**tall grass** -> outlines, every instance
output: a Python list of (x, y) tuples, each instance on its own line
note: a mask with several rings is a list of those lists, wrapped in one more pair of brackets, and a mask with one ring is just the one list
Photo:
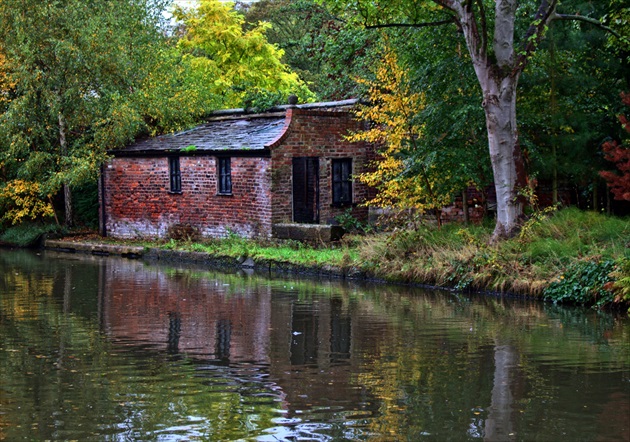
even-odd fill
[(492, 229), (490, 225), (463, 227), (454, 224), (445, 226), (441, 229), (425, 226), (413, 231), (397, 232), (369, 237), (359, 245), (359, 259), (364, 267), (378, 276), (393, 280), (430, 283), (463, 289), (491, 290), (540, 296), (552, 282), (559, 281), (566, 269), (578, 262), (621, 262), (622, 258), (630, 256), (630, 220), (610, 217), (592, 212), (584, 212), (571, 208), (556, 212), (533, 217), (525, 224), (520, 236), (492, 245), (488, 244)]

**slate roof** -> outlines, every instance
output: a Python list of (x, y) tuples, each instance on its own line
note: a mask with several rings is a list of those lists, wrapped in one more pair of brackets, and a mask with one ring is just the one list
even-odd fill
[(224, 151), (245, 150), (250, 151), (263, 150), (282, 133), (285, 120), (284, 116), (276, 116), (274, 117), (264, 117), (229, 119), (210, 122), (185, 131), (148, 138), (136, 142), (123, 149), (116, 151), (116, 153), (134, 153), (164, 151), (178, 151), (189, 146), (195, 146), (195, 151)]
[(204, 124), (185, 131), (138, 140), (127, 147), (109, 151), (116, 156), (133, 156), (154, 155), (160, 152), (178, 152), (190, 146), (195, 146), (194, 152), (201, 152), (212, 153), (224, 151), (239, 152), (239, 155), (263, 155), (268, 154), (268, 146), (280, 136), (284, 130), (285, 118), (288, 109), (293, 108), (308, 110), (326, 109), (331, 110), (342, 110), (354, 106), (359, 100), (355, 99), (342, 100), (344, 101), (302, 104), (293, 106), (285, 105), (273, 107), (267, 113), (251, 114), (245, 109), (228, 109), (213, 112), (209, 121)]

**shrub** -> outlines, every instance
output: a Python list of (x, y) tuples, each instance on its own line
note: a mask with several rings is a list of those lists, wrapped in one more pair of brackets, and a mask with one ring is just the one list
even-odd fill
[(201, 236), (199, 229), (194, 227), (189, 224), (175, 224), (168, 227), (167, 238), (173, 240), (177, 241), (194, 242), (199, 240)]
[(611, 273), (614, 269), (614, 262), (611, 260), (579, 262), (570, 265), (567, 270), (560, 278), (560, 280), (552, 283), (544, 290), (543, 295), (545, 300), (550, 300), (556, 303), (569, 303), (581, 305), (593, 305), (602, 306), (614, 302), (615, 297), (614, 293), (607, 288), (612, 281)]
[(20, 247), (26, 247), (35, 245), (43, 234), (62, 231), (61, 227), (55, 224), (22, 224), (17, 226), (8, 228), (5, 232), (0, 235), (0, 241), (9, 244)]

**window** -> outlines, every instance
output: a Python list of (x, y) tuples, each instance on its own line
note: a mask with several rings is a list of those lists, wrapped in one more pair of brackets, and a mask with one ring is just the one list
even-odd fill
[(179, 157), (169, 157), (169, 165), (170, 187), (170, 191), (173, 192), (177, 192), (177, 193), (181, 192), (181, 178), (180, 165), (180, 161)]
[(352, 159), (332, 159), (332, 195), (333, 205), (344, 205), (352, 203), (352, 183), (351, 179), (352, 169)]
[(228, 158), (218, 158), (218, 194), (232, 194), (231, 167), (231, 158), (227, 157)]

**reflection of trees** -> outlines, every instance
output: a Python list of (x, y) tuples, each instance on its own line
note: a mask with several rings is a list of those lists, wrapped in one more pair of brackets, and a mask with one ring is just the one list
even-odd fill
[[(278, 394), (258, 367), (237, 366), (221, 367), (144, 348), (140, 345), (135, 348), (115, 346), (104, 337), (94, 314), (97, 310), (95, 282), (101, 280), (109, 261), (86, 258), (71, 263), (46, 260), (26, 252), (14, 262), (0, 258), (3, 272), (0, 278), (0, 370), (2, 377), (0, 384), (0, 439), (75, 440), (93, 439), (94, 432), (106, 437), (127, 437), (133, 440), (155, 439), (161, 433), (191, 432), (218, 440), (232, 440), (257, 433), (273, 425), (271, 419), (276, 416)], [(178, 315), (172, 315), (166, 326), (171, 328), (169, 348), (176, 351), (179, 330)], [(93, 299), (90, 312), (81, 301), (86, 295), (88, 291)]]
[[(370, 422), (370, 428), (381, 435), (395, 432), (405, 438), (418, 439), (424, 435), (436, 436), (468, 432), (469, 437), (502, 440), (520, 439), (528, 424), (537, 427), (544, 434), (577, 434), (573, 428), (558, 428), (549, 410), (553, 405), (571, 403), (572, 388), (560, 390), (557, 386), (568, 382), (551, 377), (535, 356), (551, 354), (559, 363), (573, 365), (582, 372), (603, 363), (615, 366), (627, 371), (628, 344), (620, 339), (627, 335), (627, 325), (607, 328), (606, 350), (602, 353), (600, 347), (604, 341), (584, 339), (579, 329), (566, 327), (555, 317), (548, 317), (542, 304), (505, 301), (491, 298), (475, 302), (425, 294), (402, 296), (394, 291), (375, 296), (366, 291), (366, 297), (371, 300), (370, 313), (399, 323), (388, 327), (388, 339), (381, 344), (376, 352), (366, 357), (368, 367), (362, 371), (360, 381), (376, 394), (381, 403), (380, 417)], [(574, 320), (592, 324), (591, 331), (599, 327), (599, 315), (595, 312), (563, 309), (572, 313)]]
[[(353, 437), (368, 433), (371, 440), (422, 439), (474, 438), (492, 440), (520, 439), (532, 424), (549, 437), (565, 432), (570, 437), (575, 429), (562, 427), (554, 413), (561, 405), (584, 397), (585, 391), (562, 387), (586, 371), (604, 366), (628, 377), (629, 325), (591, 311), (552, 308), (537, 303), (515, 302), (493, 298), (471, 301), (464, 297), (385, 287), (367, 288), (356, 285), (226, 275), (200, 270), (151, 268), (136, 262), (84, 258), (66, 262), (44, 261), (30, 254), (16, 264), (0, 255), (1, 267), (11, 269), (0, 276), (0, 331), (2, 338), (0, 369), (7, 382), (1, 379), (0, 408), (10, 411), (0, 416), (1, 438), (18, 439), (17, 424), (33, 430), (29, 437), (48, 439), (81, 439), (76, 428), (94, 429), (93, 416), (99, 415), (101, 434), (139, 439), (155, 439), (160, 432), (197, 434), (220, 441), (260, 435), (264, 428), (278, 427), (276, 409), (285, 407), (287, 419), (296, 421), (294, 435), (309, 427), (333, 437)], [(597, 373), (588, 375), (594, 385), (581, 385), (606, 411), (593, 415), (593, 428), (607, 428), (608, 441), (615, 438), (614, 423), (628, 407), (628, 396), (611, 391), (597, 393)], [(94, 301), (95, 281), (99, 281), (100, 303)], [(552, 369), (556, 363), (568, 367), (565, 374)]]
[(490, 405), (488, 411), (488, 416), (484, 424), (484, 441), (506, 441), (515, 439), (514, 410), (516, 401), (512, 391), (514, 375), (513, 371), (517, 368), (518, 356), (515, 348), (508, 345), (496, 345), (494, 349), (494, 365), (495, 365)]

